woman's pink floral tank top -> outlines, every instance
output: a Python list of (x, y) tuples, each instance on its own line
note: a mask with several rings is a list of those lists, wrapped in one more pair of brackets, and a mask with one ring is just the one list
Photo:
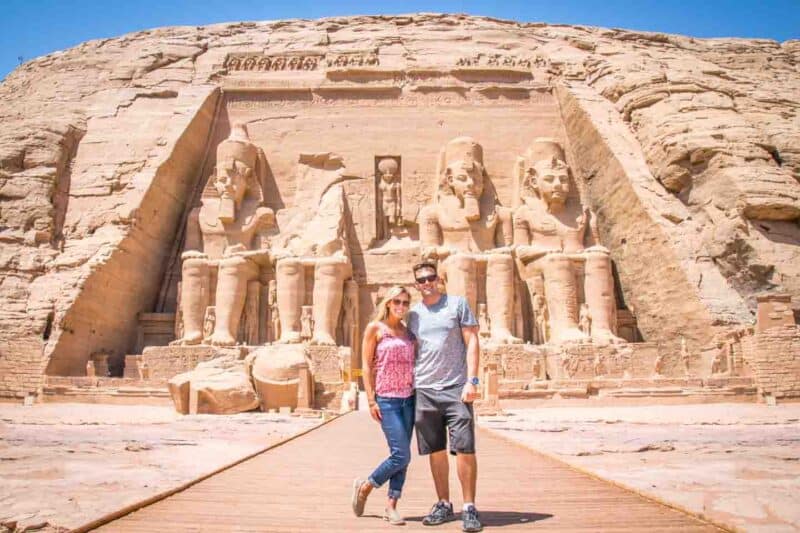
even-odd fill
[(415, 346), (410, 331), (401, 337), (395, 336), (385, 324), (379, 322), (380, 338), (376, 347), (376, 394), (383, 397), (404, 398), (411, 396), (413, 392), (413, 378), (415, 351)]

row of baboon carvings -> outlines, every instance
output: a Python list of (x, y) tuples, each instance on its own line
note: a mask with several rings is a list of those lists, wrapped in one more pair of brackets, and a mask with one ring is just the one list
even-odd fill
[[(244, 53), (227, 55), (223, 66), (230, 71), (257, 71), (255, 72), (317, 70), (320, 65), (325, 65), (330, 68), (359, 67), (375, 67), (380, 66), (379, 55), (375, 52), (348, 52), (344, 53), (319, 54), (311, 53), (276, 54)], [(479, 54), (472, 56), (464, 56), (457, 59), (455, 65), (461, 67), (476, 67), (480, 66), (497, 67), (531, 68), (537, 61), (512, 55), (496, 54)]]
[[(513, 178), (518, 204), (510, 208), (499, 205), (484, 168), (483, 147), (471, 137), (459, 137), (448, 142), (440, 151), (436, 171), (436, 192), (430, 204), (422, 207), (417, 217), (421, 258), (437, 262), (448, 293), (465, 295), (481, 321), (482, 335), (497, 343), (517, 343), (518, 289), (524, 281), (532, 308), (523, 318), (533, 332), (533, 342), (623, 342), (616, 334), (616, 302), (609, 250), (600, 245), (593, 215), (570, 192), (570, 175), (562, 147), (553, 139), (534, 139), (526, 153), (518, 158)], [(346, 236), (346, 198), (341, 184), (344, 165), (339, 157), (329, 153), (301, 156), (300, 163), (316, 173), (313, 183), (328, 183), (308, 220), (295, 234), (276, 238), (275, 213), (265, 205), (262, 183), (266, 160), (264, 152), (250, 141), (244, 125), (235, 125), (229, 138), (217, 146), (217, 164), (200, 204), (189, 216), (182, 262), (182, 278), (177, 318), (178, 344), (209, 343), (219, 345), (273, 341), (278, 343), (353, 344), (358, 328), (358, 285), (354, 280)], [(404, 228), (399, 156), (376, 159), (376, 206), (379, 236), (389, 240)]]
[(272, 71), (295, 70), (316, 70), (323, 62), (329, 67), (375, 66), (379, 66), (379, 59), (377, 54), (373, 52), (367, 53), (348, 53), (324, 55), (320, 54), (299, 54), (267, 55), (250, 53), (230, 55), (225, 60), (224, 67), (232, 71)]

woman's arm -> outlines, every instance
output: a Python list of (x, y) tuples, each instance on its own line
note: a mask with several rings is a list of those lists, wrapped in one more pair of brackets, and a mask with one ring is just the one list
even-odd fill
[(362, 344), (362, 376), (366, 395), (368, 400), (369, 410), (373, 419), (380, 422), (380, 412), (376, 403), (375, 393), (374, 370), (375, 350), (377, 343), (378, 324), (375, 322), (370, 322), (365, 329)]

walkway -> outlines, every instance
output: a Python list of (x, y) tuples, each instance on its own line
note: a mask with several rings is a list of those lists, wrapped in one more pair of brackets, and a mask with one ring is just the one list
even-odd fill
[[(355, 475), (367, 476), (370, 468), (384, 458), (385, 446), (380, 428), (363, 413), (351, 413), (286, 444), (268, 451), (170, 497), (125, 516), (98, 529), (109, 532), (218, 532), (393, 531), (393, 527), (381, 520), (385, 489), (374, 492), (367, 504), (365, 517), (355, 519), (350, 510), (350, 486)], [(486, 530), (540, 532), (551, 531), (620, 532), (710, 532), (719, 530), (694, 518), (583, 474), (535, 452), (512, 443), (481, 429), (478, 436), (479, 469), (478, 504)], [(400, 508), (409, 521), (405, 530), (434, 531), (420, 522), (435, 499), (426, 459), (414, 457)], [(451, 493), (456, 506), (460, 507), (460, 489), (451, 463)], [(459, 521), (434, 528), (440, 532), (461, 530)]]

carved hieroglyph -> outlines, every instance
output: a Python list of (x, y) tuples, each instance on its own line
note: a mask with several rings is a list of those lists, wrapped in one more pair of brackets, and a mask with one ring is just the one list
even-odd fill
[[(511, 252), (512, 236), (511, 211), (498, 205), (496, 197), (487, 185), (487, 174), (483, 164), (483, 147), (470, 137), (459, 137), (448, 142), (440, 152), (436, 176), (437, 186), (433, 204), (423, 208), (420, 213), (420, 237), (423, 258), (440, 260), (442, 273), (446, 280), (448, 292), (465, 296), (473, 310), (477, 309), (478, 282), (486, 282), (486, 302), (491, 331), (490, 337), (493, 342), (510, 343), (521, 342), (512, 334), (514, 302), (514, 264)], [(479, 280), (477, 274), (479, 263), (486, 264), (486, 280)]]
[[(521, 273), (527, 283), (533, 300), (543, 295), (547, 307), (550, 342), (581, 341), (590, 338), (598, 343), (625, 342), (614, 334), (616, 306), (609, 251), (598, 243), (596, 231), (588, 231), (592, 223), (592, 215), (588, 209), (583, 209), (575, 197), (570, 195), (570, 177), (563, 150), (558, 142), (551, 139), (535, 139), (525, 156), (517, 160), (517, 179), (523, 204), (516, 208), (514, 215), (514, 240)], [(587, 308), (583, 326), (590, 324), (591, 332), (583, 331), (579, 323), (579, 295), (582, 287)]]
[(217, 165), (213, 175), (213, 190), (207, 189), (200, 207), (193, 210), (187, 223), (186, 246), (183, 254), (181, 307), (183, 323), (183, 336), (175, 342), (181, 344), (200, 344), (203, 340), (203, 330), (211, 295), (212, 270), (216, 273), (215, 303), (213, 332), (209, 340), (212, 345), (235, 345), (249, 282), (258, 278), (260, 269), (269, 263), (269, 254), (261, 234), (274, 225), (274, 212), (263, 205), (262, 185), (266, 164), (264, 153), (250, 141), (244, 125), (235, 125), (230, 136), (217, 147)]

